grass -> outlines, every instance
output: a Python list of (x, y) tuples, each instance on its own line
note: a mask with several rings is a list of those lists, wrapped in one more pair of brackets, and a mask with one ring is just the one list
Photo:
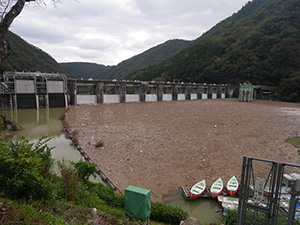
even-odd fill
[[(51, 202), (35, 201), (32, 200), (28, 202), (20, 200), (13, 200), (5, 198), (0, 198), (0, 224), (73, 224), (94, 224), (94, 222), (104, 225), (140, 224), (143, 222), (138, 221), (127, 221), (123, 210), (110, 207), (104, 204), (98, 208), (102, 208), (95, 211), (94, 208), (90, 208), (82, 206), (77, 206), (70, 202), (63, 202), (55, 201)], [(162, 223), (151, 221), (151, 225), (162, 225)]]
[(296, 137), (288, 139), (287, 138), (286, 142), (293, 145), (294, 146), (298, 148), (300, 148), (300, 137)]

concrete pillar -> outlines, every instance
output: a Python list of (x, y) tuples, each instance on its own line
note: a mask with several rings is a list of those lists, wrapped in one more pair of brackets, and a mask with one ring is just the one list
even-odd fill
[(47, 78), (45, 78), (46, 89), (45, 102), (46, 108), (49, 108), (49, 96), (48, 89)]
[(65, 98), (65, 106), (67, 109), (68, 105), (68, 98), (67, 94), (64, 94)]
[(14, 109), (18, 110), (16, 109), (18, 109), (17, 106), (17, 93), (15, 93), (14, 98), (14, 102), (13, 100), (14, 104)]
[(14, 90), (15, 94), (14, 97), (14, 109), (18, 110), (16, 109), (18, 109), (17, 106), (17, 89), (16, 80), (14, 76)]
[(198, 86), (197, 89), (197, 99), (202, 99), (202, 94), (203, 90), (201, 86)]
[(221, 99), (222, 91), (222, 85), (218, 85), (217, 88), (217, 98), (220, 99)]
[(208, 99), (212, 99), (213, 87), (212, 85), (208, 85)]
[(141, 84), (139, 89), (140, 99), (141, 102), (145, 102), (146, 100), (146, 84), (142, 83)]
[(65, 98), (65, 106), (67, 109), (68, 105), (68, 95), (67, 84), (67, 80), (65, 79), (63, 79), (63, 90)]
[(97, 102), (98, 104), (102, 104), (103, 103), (104, 87), (104, 83), (102, 82), (97, 82), (96, 85), (95, 93), (97, 97)]
[(39, 109), (40, 108), (39, 105), (39, 97), (36, 93), (35, 95), (36, 99), (36, 108)]
[(45, 102), (46, 108), (49, 108), (49, 94), (46, 94), (45, 97)]
[(126, 83), (121, 83), (120, 86), (119, 91), (120, 99), (120, 103), (125, 103), (126, 95)]
[(36, 101), (36, 109), (39, 109), (39, 99), (37, 91), (37, 86), (36, 77), (34, 77), (34, 90)]
[(178, 99), (178, 86), (176, 85), (172, 85), (172, 100), (174, 101)]
[(185, 90), (186, 100), (191, 100), (191, 86), (186, 86)]
[(163, 85), (162, 84), (158, 84), (157, 87), (157, 99), (158, 101), (162, 101), (163, 97)]
[(70, 100), (69, 104), (72, 105), (76, 105), (77, 103), (77, 91), (76, 80), (69, 80), (68, 85), (68, 91)]

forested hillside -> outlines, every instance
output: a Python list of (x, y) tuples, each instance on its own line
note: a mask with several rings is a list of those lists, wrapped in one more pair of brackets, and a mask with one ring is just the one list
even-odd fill
[(8, 39), (10, 46), (11, 50), (10, 51), (10, 55), (6, 58), (0, 64), (0, 72), (2, 75), (3, 71), (38, 71), (50, 73), (61, 73), (65, 74), (70, 77), (74, 77), (74, 75), (72, 74), (55, 61), (50, 55), (38, 48), (32, 45), (25, 41), (17, 35), (9, 31), (8, 35)]
[(247, 80), (254, 84), (274, 86), (278, 88), (278, 94), (281, 99), (287, 101), (295, 101), (300, 102), (300, 9), (300, 0), (255, 0), (247, 3), (241, 10), (225, 20), (221, 22), (197, 39), (187, 48), (175, 56), (165, 61), (157, 66), (152, 66), (129, 75), (125, 79), (154, 80), (171, 81), (174, 79), (181, 79), (186, 82), (205, 82), (238, 84)]
[(127, 75), (131, 73), (151, 65), (156, 65), (158, 64), (167, 58), (170, 57), (184, 49), (191, 41), (179, 40), (169, 40), (164, 43), (154, 47), (144, 52), (124, 61), (120, 63), (116, 66), (106, 66), (98, 64), (90, 63), (62, 63), (60, 64), (73, 73), (79, 78), (83, 78), (88, 79), (88, 78), (103, 79), (123, 79)]
[(73, 74), (78, 78), (85, 78), (83, 79), (95, 78), (100, 77), (100, 75), (107, 67), (103, 65), (94, 63), (80, 62), (69, 62), (67, 63), (60, 63), (61, 67), (62, 66)]

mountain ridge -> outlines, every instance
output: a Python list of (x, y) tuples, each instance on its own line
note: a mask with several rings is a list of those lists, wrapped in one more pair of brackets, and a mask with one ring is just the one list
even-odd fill
[(1, 75), (4, 71), (38, 71), (50, 73), (60, 73), (65, 74), (69, 77), (75, 77), (75, 76), (56, 62), (54, 58), (47, 53), (41, 49), (27, 42), (16, 34), (12, 32), (8, 32), (7, 38), (10, 45), (10, 55), (3, 60), (0, 64), (0, 71)]
[[(91, 78), (107, 80), (108, 79), (123, 79), (127, 75), (138, 70), (148, 66), (152, 66), (157, 64), (169, 57), (170, 57), (179, 52), (191, 43), (189, 41), (177, 39), (172, 39), (174, 40), (169, 40), (163, 43), (153, 47), (139, 54), (132, 57), (121, 62), (115, 66), (106, 66), (99, 64), (78, 62), (78, 66), (77, 62), (65, 63), (60, 64), (73, 73), (79, 78)], [(77, 67), (80, 65), (84, 66), (88, 70), (90, 74), (86, 71), (82, 71)], [(88, 64), (95, 69), (87, 68)], [(95, 66), (98, 65), (98, 68)]]
[(179, 79), (185, 82), (202, 82), (239, 84), (247, 80), (254, 84), (263, 85), (274, 86), (276, 89), (275, 97), (286, 101), (293, 101), (300, 102), (300, 1), (294, 0), (254, 0), (249, 2), (236, 13), (216, 25), (194, 41), (186, 48), (176, 55), (153, 67), (149, 67), (133, 73), (125, 77), (125, 79), (168, 81)]

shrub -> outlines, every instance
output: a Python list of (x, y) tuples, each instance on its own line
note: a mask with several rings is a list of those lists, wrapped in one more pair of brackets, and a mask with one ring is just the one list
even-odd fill
[(91, 175), (92, 176), (95, 178), (96, 178), (96, 169), (95, 165), (91, 165), (88, 161), (84, 161), (80, 160), (80, 161), (76, 163), (72, 163), (70, 164), (74, 165), (78, 173), (79, 178), (83, 181), (87, 181)]
[(151, 205), (151, 212), (150, 216), (151, 220), (152, 220), (165, 223), (176, 224), (181, 224), (179, 223), (183, 220), (186, 220), (188, 217), (188, 213), (184, 211), (184, 210), (177, 206), (174, 207), (174, 206), (162, 204), (157, 202), (155, 203), (152, 202)]
[(58, 163), (59, 167), (61, 168), (60, 172), (63, 180), (64, 186), (64, 194), (66, 199), (70, 201), (74, 201), (76, 198), (80, 183), (78, 173), (76, 169), (71, 165), (67, 166), (65, 165), (64, 161)]
[(125, 200), (124, 195), (120, 195), (116, 194), (113, 190), (109, 188), (104, 186), (103, 184), (99, 183), (96, 186), (96, 192), (100, 199), (104, 200), (106, 204), (107, 204), (110, 206), (120, 208), (124, 208), (125, 206)]
[(222, 217), (221, 216), (221, 220), (224, 224), (228, 224), (228, 225), (232, 224), (236, 224), (237, 216), (237, 210), (231, 209), (227, 209), (224, 214), (226, 215)]
[(51, 157), (51, 152), (52, 148), (47, 147), (47, 142), (51, 139), (43, 137), (35, 143), (31, 143), (23, 137), (20, 141), (9, 141), (5, 142), (0, 139), (0, 180), (2, 192), (12, 198), (17, 199), (25, 198), (26, 199), (32, 198), (39, 199), (43, 198), (48, 199), (52, 198), (52, 186), (50, 182), (47, 178), (49, 174), (50, 169), (53, 164), (53, 160)]

